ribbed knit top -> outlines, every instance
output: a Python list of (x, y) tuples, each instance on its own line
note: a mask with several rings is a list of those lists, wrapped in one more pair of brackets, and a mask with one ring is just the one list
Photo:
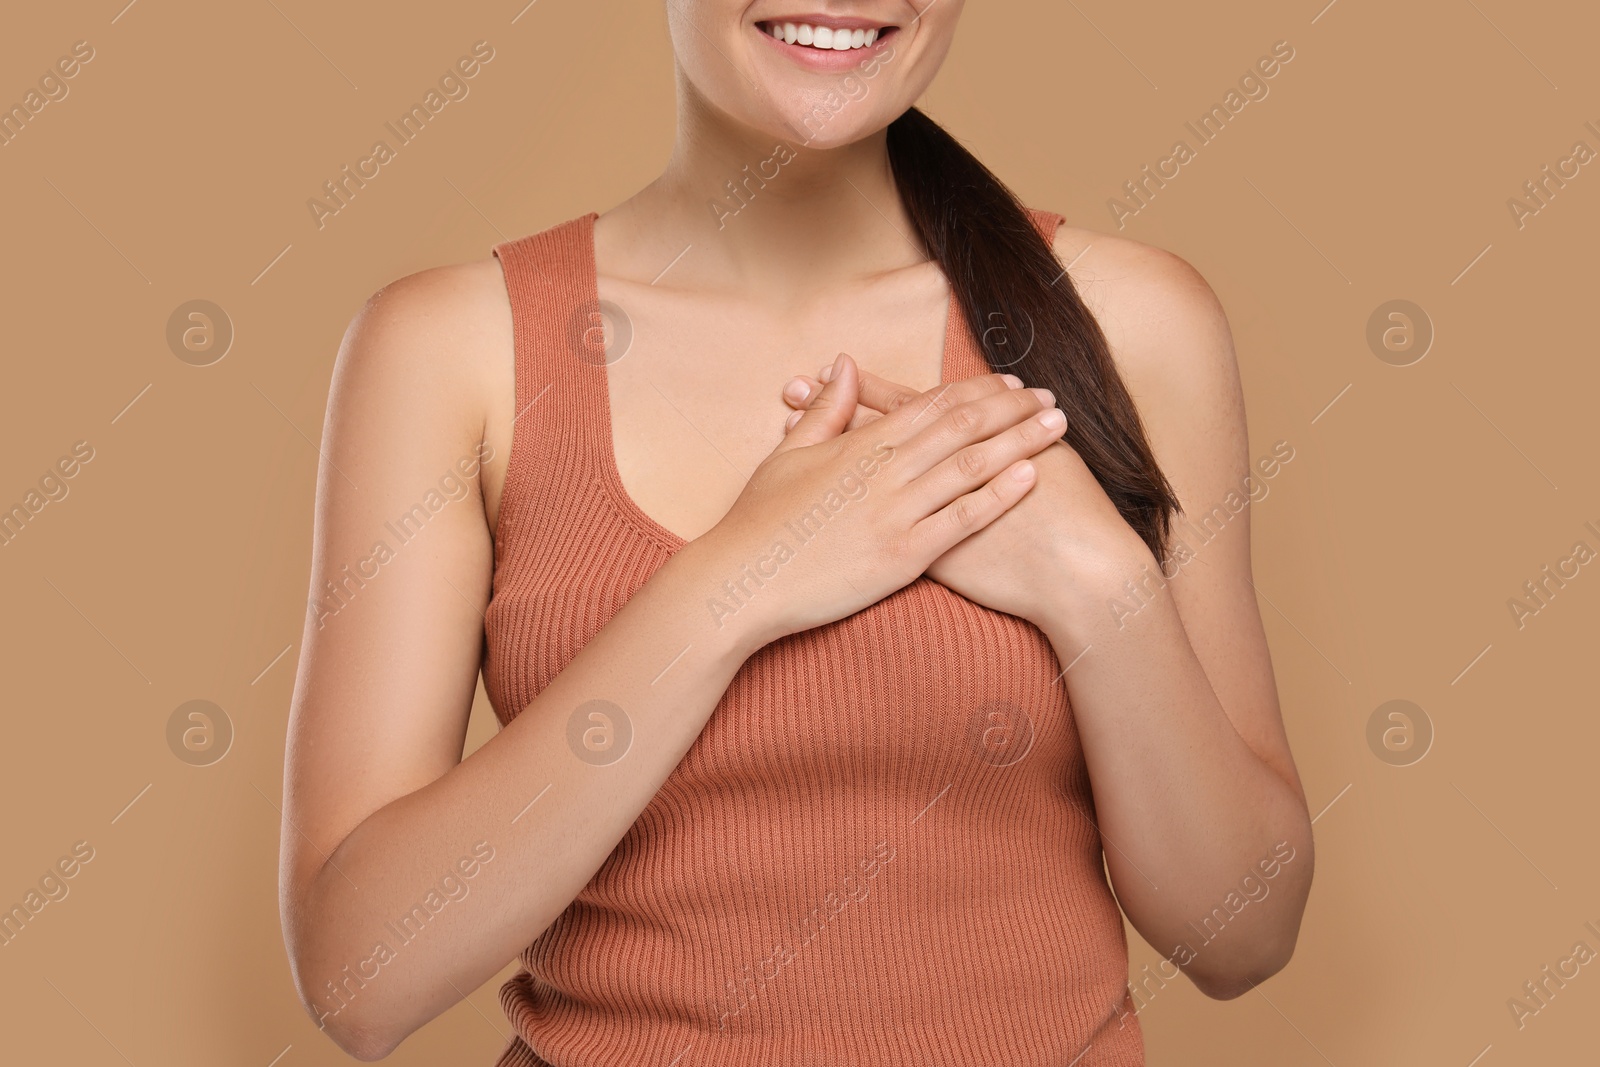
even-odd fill
[[(521, 967), (499, 995), (515, 1033), (495, 1067), (882, 1067), (992, 1064), (1013, 1067), (1138, 1067), (1143, 1042), (1127, 986), (1127, 952), (1119, 908), (1106, 882), (1087, 769), (1056, 653), (1032, 623), (982, 607), (924, 576), (859, 613), (767, 644), (742, 665), (693, 745), (602, 866), (557, 920), (520, 954)], [(613, 452), (605, 356), (594, 335), (580, 341), (599, 306), (592, 212), (496, 247), (513, 314), (517, 413), (497, 527), (483, 666), (486, 692), (502, 725), (518, 715), (685, 541), (650, 518), (624, 490)], [(952, 292), (941, 380), (989, 372)], [(1032, 221), (1049, 240), (1062, 216), (1031, 209)]]

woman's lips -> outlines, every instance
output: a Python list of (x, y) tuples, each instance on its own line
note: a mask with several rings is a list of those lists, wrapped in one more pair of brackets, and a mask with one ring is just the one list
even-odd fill
[(768, 44), (786, 58), (808, 69), (824, 71), (839, 71), (851, 69), (866, 59), (880, 55), (887, 49), (887, 43), (897, 35), (899, 28), (891, 26), (881, 27), (873, 44), (847, 49), (822, 48), (811, 44), (789, 43), (772, 35), (770, 26), (783, 26), (786, 20), (765, 20), (754, 24), (753, 28)]

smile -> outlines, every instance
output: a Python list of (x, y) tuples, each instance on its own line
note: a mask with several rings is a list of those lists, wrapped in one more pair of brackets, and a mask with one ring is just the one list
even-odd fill
[(874, 47), (878, 42), (893, 35), (897, 28), (893, 26), (830, 26), (797, 21), (779, 20), (766, 20), (755, 23), (758, 29), (778, 42), (811, 52), (850, 52)]

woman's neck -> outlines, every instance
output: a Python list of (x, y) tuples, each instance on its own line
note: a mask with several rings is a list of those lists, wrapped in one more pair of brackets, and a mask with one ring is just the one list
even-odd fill
[(755, 295), (796, 294), (839, 288), (929, 259), (903, 206), (889, 165), (885, 131), (847, 145), (825, 149), (805, 148), (798, 138), (776, 139), (698, 107), (683, 107), (672, 154), (661, 176), (623, 204), (604, 221), (605, 259), (616, 274), (669, 286)]

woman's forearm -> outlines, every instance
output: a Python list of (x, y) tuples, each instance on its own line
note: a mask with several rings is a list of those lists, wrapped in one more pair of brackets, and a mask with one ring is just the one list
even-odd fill
[(724, 578), (714, 552), (697, 540), (667, 561), (518, 717), (444, 776), (372, 813), (345, 838), (287, 911), (297, 984), (309, 1010), (346, 1050), (363, 1059), (380, 1058), (412, 1032), (492, 976), (552, 923), (593, 876), (693, 743), (745, 659), (770, 639), (748, 608), (718, 624), (704, 605)]
[(1314, 869), (1311, 829), (1299, 789), (1262, 760), (1233, 727), (1191, 645), (1169, 590), (1162, 591), (1123, 626), (1105, 608), (1106, 599), (1074, 605), (1043, 626), (1061, 662), (1090, 776), (1108, 867), (1121, 904), (1135, 928), (1210, 996), (1233, 997), (1282, 968), (1292, 951)]

